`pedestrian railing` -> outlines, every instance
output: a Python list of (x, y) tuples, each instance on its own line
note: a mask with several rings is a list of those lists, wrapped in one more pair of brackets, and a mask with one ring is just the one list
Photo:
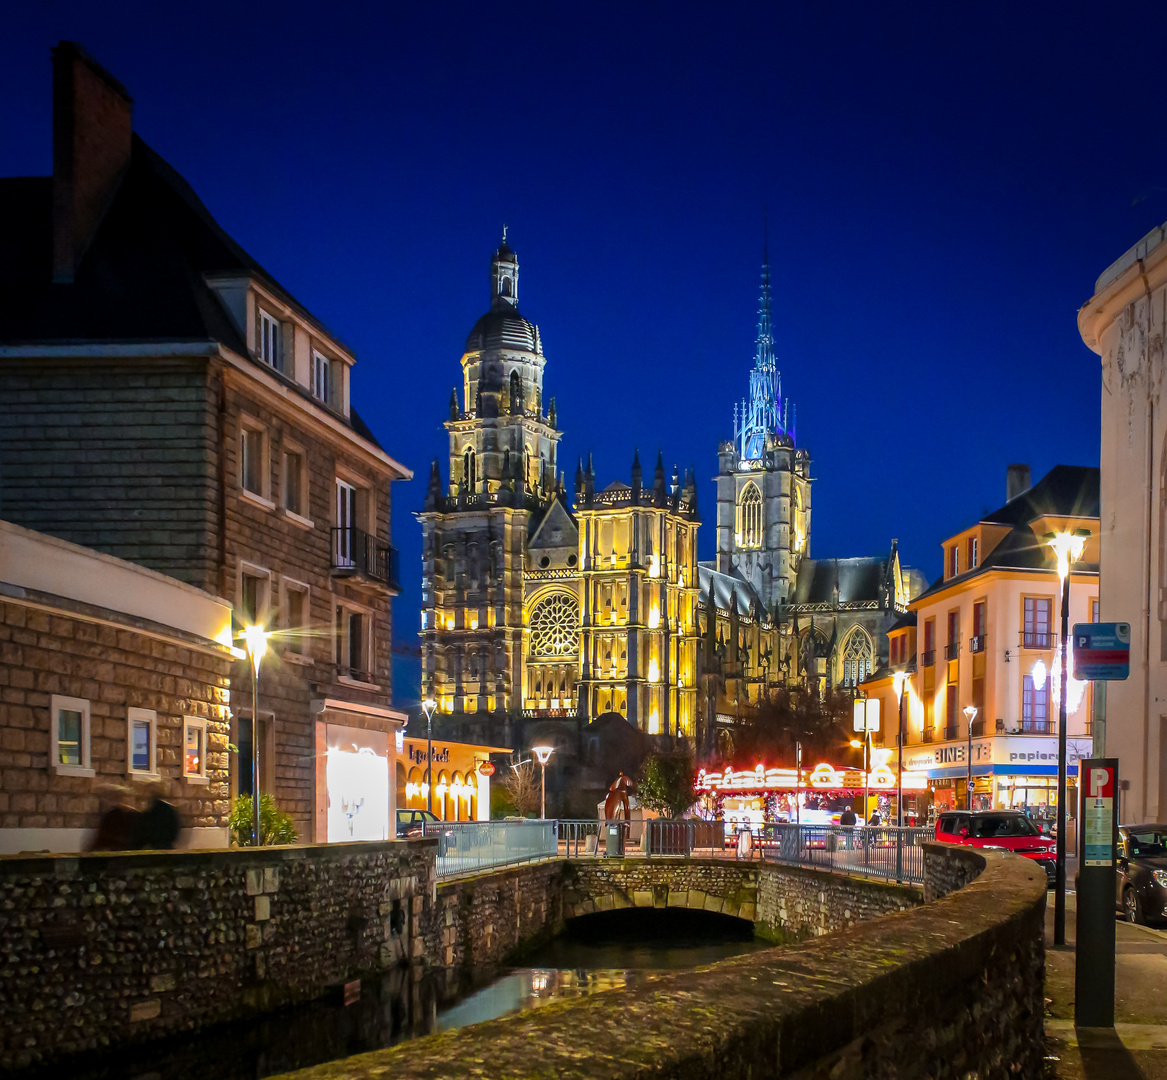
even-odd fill
[(513, 865), (539, 859), (555, 857), (559, 852), (556, 820), (504, 820), (483, 822), (439, 822), (425, 825), (424, 835), (438, 838), (437, 875), (441, 878), (483, 869)]
[(765, 824), (753, 841), (762, 859), (848, 874), (857, 874), (905, 883), (922, 884), (924, 871), (923, 843), (934, 835), (931, 830), (922, 827), (809, 825), (790, 823)]

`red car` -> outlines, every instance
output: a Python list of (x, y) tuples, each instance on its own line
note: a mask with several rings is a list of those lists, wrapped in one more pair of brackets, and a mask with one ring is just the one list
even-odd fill
[(947, 811), (937, 818), (936, 839), (941, 842), (979, 847), (984, 849), (1009, 851), (1037, 861), (1045, 871), (1049, 887), (1054, 884), (1056, 873), (1056, 841), (1043, 835), (1025, 814), (1017, 811)]

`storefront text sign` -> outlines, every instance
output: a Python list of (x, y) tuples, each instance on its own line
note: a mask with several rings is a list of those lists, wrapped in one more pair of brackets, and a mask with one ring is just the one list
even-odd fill
[[(450, 753), (449, 747), (434, 747), (431, 752), (431, 760), (435, 763), (449, 763)], [(426, 754), (424, 748), (411, 746), (408, 749), (408, 756), (410, 761), (421, 763), (425, 762)]]
[[(1057, 739), (1049, 737), (1018, 735), (1002, 735), (972, 741), (972, 767), (991, 766), (994, 772), (1019, 773), (1036, 766), (1043, 769), (1056, 768), (1058, 760)], [(904, 769), (926, 772), (968, 766), (969, 743), (961, 741), (921, 747), (915, 746), (904, 749)], [(1067, 761), (1075, 770), (1079, 760), (1091, 752), (1092, 743), (1089, 737), (1072, 737), (1067, 740)]]

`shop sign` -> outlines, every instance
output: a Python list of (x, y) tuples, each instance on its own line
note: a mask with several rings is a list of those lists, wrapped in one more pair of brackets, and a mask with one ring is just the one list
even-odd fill
[[(431, 752), (431, 760), (435, 763), (448, 763), (450, 756), (450, 747), (434, 747)], [(411, 745), (408, 749), (408, 760), (421, 764), (425, 763), (426, 755), (424, 747)]]
[(488, 777), (494, 775), (495, 771), (495, 765), (489, 761), (484, 761), (479, 764), (477, 771), (482, 775)]
[[(1028, 766), (1056, 767), (1058, 763), (1058, 741), (1047, 736), (999, 735), (992, 738), (973, 739), (971, 763), (974, 767), (987, 765), (1008, 767), (1015, 771), (1023, 770)], [(904, 769), (914, 771), (926, 771), (967, 765), (969, 748), (967, 740), (922, 747), (909, 747), (904, 749)], [(1093, 743), (1089, 737), (1072, 737), (1067, 740), (1067, 766), (1076, 768), (1078, 761), (1091, 753)]]

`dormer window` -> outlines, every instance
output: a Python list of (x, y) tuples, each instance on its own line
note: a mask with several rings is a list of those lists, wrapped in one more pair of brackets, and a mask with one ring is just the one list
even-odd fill
[(960, 570), (960, 550), (958, 545), (953, 545), (949, 550), (949, 578), (959, 576)]
[(315, 398), (326, 404), (330, 404), (331, 372), (331, 363), (329, 359), (318, 352), (314, 352), (312, 370), (312, 391)]
[(261, 361), (276, 370), (281, 370), (281, 325), (279, 321), (267, 312), (260, 310), (259, 327), (260, 335), (258, 354)]
[(979, 562), (978, 555), (978, 538), (974, 536), (968, 539), (968, 569), (972, 570), (976, 568)]

